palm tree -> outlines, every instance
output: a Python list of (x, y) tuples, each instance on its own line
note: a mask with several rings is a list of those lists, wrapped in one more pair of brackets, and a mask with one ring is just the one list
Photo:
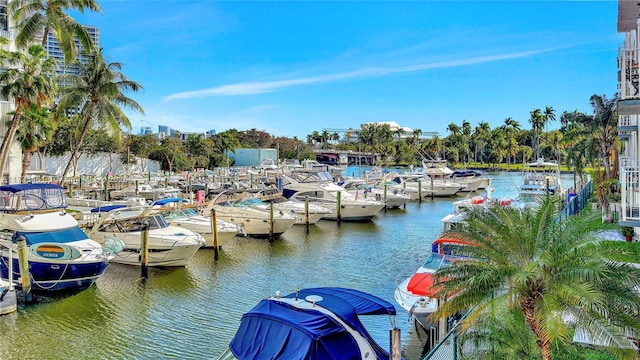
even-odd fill
[(554, 107), (546, 106), (543, 116), (544, 116), (544, 122), (545, 132), (547, 131), (546, 126), (547, 126), (549, 122), (554, 121), (556, 120), (555, 111), (553, 108)]
[(65, 63), (71, 63), (76, 59), (77, 51), (75, 40), (79, 41), (87, 52), (94, 51), (93, 41), (84, 27), (76, 22), (72, 17), (65, 13), (66, 10), (74, 10), (83, 13), (87, 9), (96, 12), (101, 12), (101, 8), (95, 0), (13, 0), (8, 3), (8, 11), (19, 26), (15, 42), (21, 48), (33, 43), (34, 39), (42, 33), (41, 44), (44, 48), (50, 31), (57, 40), (64, 55)]
[(64, 170), (60, 184), (63, 185), (70, 167), (78, 153), (89, 128), (96, 125), (105, 126), (115, 132), (120, 131), (121, 126), (131, 129), (130, 121), (121, 108), (121, 106), (144, 114), (142, 107), (135, 101), (125, 96), (123, 91), (137, 91), (142, 89), (141, 85), (128, 79), (121, 71), (122, 65), (118, 63), (106, 63), (102, 55), (102, 50), (88, 56), (86, 63), (79, 64), (79, 75), (68, 74), (63, 76), (63, 81), (66, 85), (63, 90), (58, 107), (63, 113), (73, 109), (80, 108), (80, 116), (82, 127), (78, 141)]
[(533, 135), (533, 144), (535, 159), (539, 158), (539, 139), (541, 130), (545, 124), (545, 117), (540, 109), (535, 109), (530, 112), (530, 117), (529, 121), (532, 125)]
[(26, 174), (31, 162), (31, 153), (39, 149), (51, 137), (55, 130), (55, 122), (51, 112), (46, 108), (38, 108), (33, 102), (31, 106), (24, 111), (18, 128), (15, 135), (15, 139), (21, 144), (23, 155), (21, 177), (20, 183), (26, 182)]
[(39, 108), (49, 103), (55, 89), (54, 76), (55, 62), (47, 54), (41, 45), (31, 45), (26, 52), (14, 52), (0, 51), (0, 60), (4, 69), (0, 74), (0, 95), (5, 99), (11, 99), (16, 107), (12, 117), (11, 123), (0, 147), (0, 181), (2, 181), (10, 147), (12, 143), (22, 115), (25, 108), (30, 108), (33, 103)]
[(614, 225), (603, 223), (599, 211), (568, 217), (560, 216), (558, 200), (548, 197), (540, 202), (539, 207), (526, 210), (510, 207), (493, 206), (486, 210), (477, 209), (468, 213), (465, 219), (467, 226), (459, 227), (444, 235), (468, 241), (476, 245), (467, 250), (470, 255), (483, 260), (457, 263), (436, 272), (435, 279), (440, 294), (456, 294), (445, 300), (433, 315), (436, 319), (446, 317), (472, 309), (470, 314), (462, 323), (462, 329), (471, 329), (488, 313), (508, 316), (507, 311), (514, 311), (524, 317), (529, 333), (534, 336), (543, 359), (551, 360), (553, 348), (570, 342), (573, 328), (579, 328), (604, 344), (606, 350), (624, 358), (635, 358), (634, 350), (622, 344), (628, 344), (627, 335), (637, 339), (640, 335), (640, 299), (635, 291), (640, 284), (640, 270), (631, 264), (640, 262), (637, 243), (602, 240), (597, 235), (600, 230), (609, 229)]
[(589, 118), (589, 129), (592, 134), (600, 152), (600, 156), (603, 162), (607, 179), (612, 179), (616, 177), (612, 175), (611, 157), (617, 156), (617, 124), (618, 118), (616, 108), (619, 94), (615, 94), (613, 98), (609, 99), (604, 95), (594, 95), (590, 97), (590, 102), (594, 111), (593, 117)]

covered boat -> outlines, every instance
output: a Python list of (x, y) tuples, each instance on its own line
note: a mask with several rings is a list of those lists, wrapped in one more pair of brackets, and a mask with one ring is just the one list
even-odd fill
[(311, 360), (330, 359), (348, 360), (353, 359), (390, 359), (389, 353), (374, 341), (357, 316), (362, 315), (390, 315), (394, 324), (396, 310), (392, 304), (373, 295), (352, 289), (332, 287), (304, 289), (285, 296), (276, 296), (259, 302), (253, 309), (243, 315), (239, 329), (230, 343), (229, 348), (219, 359), (265, 359)]

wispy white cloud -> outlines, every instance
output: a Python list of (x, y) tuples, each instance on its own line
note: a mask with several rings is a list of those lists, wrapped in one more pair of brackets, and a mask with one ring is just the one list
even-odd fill
[(282, 89), (296, 86), (352, 79), (381, 76), (396, 73), (421, 71), (431, 69), (456, 67), (532, 56), (557, 49), (556, 47), (551, 49), (546, 49), (478, 57), (459, 60), (430, 63), (398, 67), (374, 67), (339, 73), (294, 79), (262, 82), (247, 82), (224, 85), (206, 89), (176, 93), (166, 96), (162, 101), (220, 96), (250, 95), (273, 92)]

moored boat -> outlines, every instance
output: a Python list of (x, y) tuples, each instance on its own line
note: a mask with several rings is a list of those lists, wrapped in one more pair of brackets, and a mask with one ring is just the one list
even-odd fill
[(123, 205), (116, 205), (109, 207), (97, 208), (91, 211), (100, 213), (104, 211), (103, 218), (95, 224), (90, 233), (99, 243), (106, 244), (115, 241), (123, 243), (123, 248), (116, 255), (112, 261), (129, 265), (140, 265), (141, 247), (141, 241), (145, 225), (148, 230), (148, 266), (185, 266), (190, 259), (204, 243), (203, 236), (188, 229), (169, 225), (161, 214), (148, 214), (146, 209), (127, 208)]
[(523, 178), (522, 183), (519, 188), (518, 199), (519, 204), (524, 208), (536, 206), (543, 197), (548, 195), (561, 197), (565, 194), (561, 182), (560, 165), (554, 162), (546, 161), (540, 157), (536, 162), (528, 163), (523, 166)]
[(424, 327), (427, 328), (432, 325), (427, 317), (436, 310), (438, 306), (438, 299), (436, 296), (438, 289), (434, 284), (433, 275), (438, 269), (448, 266), (457, 261), (468, 261), (473, 259), (464, 255), (464, 246), (470, 246), (471, 244), (467, 242), (455, 239), (443, 238), (439, 238), (432, 242), (432, 251), (422, 265), (419, 266), (417, 270), (412, 273), (402, 272), (396, 278), (396, 288), (394, 294), (394, 298), (399, 305), (408, 312), (410, 317), (412, 317)]
[(283, 176), (288, 179), (289, 183), (283, 187), (283, 196), (293, 201), (304, 203), (307, 198), (310, 203), (318, 203), (331, 210), (331, 214), (325, 215), (323, 219), (331, 220), (358, 221), (369, 221), (384, 208), (385, 204), (374, 199), (357, 198), (342, 187), (334, 183), (332, 175), (328, 172), (324, 171), (295, 171), (290, 174)]
[(243, 315), (239, 328), (229, 345), (229, 349), (217, 359), (222, 360), (275, 359), (302, 360), (360, 359), (374, 360), (391, 359), (390, 354), (371, 337), (358, 317), (366, 315), (390, 315), (392, 326), (395, 322), (396, 310), (392, 304), (371, 294), (348, 288), (325, 287), (303, 289), (282, 297), (279, 292), (273, 297), (262, 300), (252, 309)]
[[(79, 227), (77, 220), (64, 210), (67, 206), (64, 189), (55, 184), (16, 184), (0, 186), (0, 226), (3, 230), (0, 234), (0, 273), (2, 278), (17, 283), (20, 276), (29, 276), (31, 280), (31, 290), (45, 292), (64, 290), (82, 290), (92, 285), (103, 273), (114, 256), (113, 252), (87, 236)], [(20, 274), (17, 254), (19, 241), (24, 241), (28, 249), (28, 262), (29, 274)]]

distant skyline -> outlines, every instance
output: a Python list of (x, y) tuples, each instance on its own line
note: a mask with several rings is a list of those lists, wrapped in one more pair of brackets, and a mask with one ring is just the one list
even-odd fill
[[(80, 23), (100, 28), (101, 44), (108, 61), (123, 63), (123, 73), (144, 87), (144, 92), (128, 94), (144, 108), (146, 115), (131, 114), (132, 134), (149, 125), (156, 132), (160, 124), (186, 132), (196, 132), (259, 129), (277, 136), (299, 137), (302, 141), (315, 130), (355, 128), (367, 122), (394, 121), (402, 126), (447, 136), (447, 124), (468, 121), (474, 127), (484, 120), (494, 129), (510, 117), (518, 121), (523, 129), (530, 129), (529, 112), (535, 108), (554, 107), (558, 119), (564, 110), (592, 113), (588, 98), (593, 94), (614, 96), (617, 83), (617, 50), (624, 37), (616, 32), (618, 1), (251, 1), (135, 1), (98, 1), (103, 10), (101, 14), (72, 14)], [(558, 121), (548, 127), (558, 128)]]

